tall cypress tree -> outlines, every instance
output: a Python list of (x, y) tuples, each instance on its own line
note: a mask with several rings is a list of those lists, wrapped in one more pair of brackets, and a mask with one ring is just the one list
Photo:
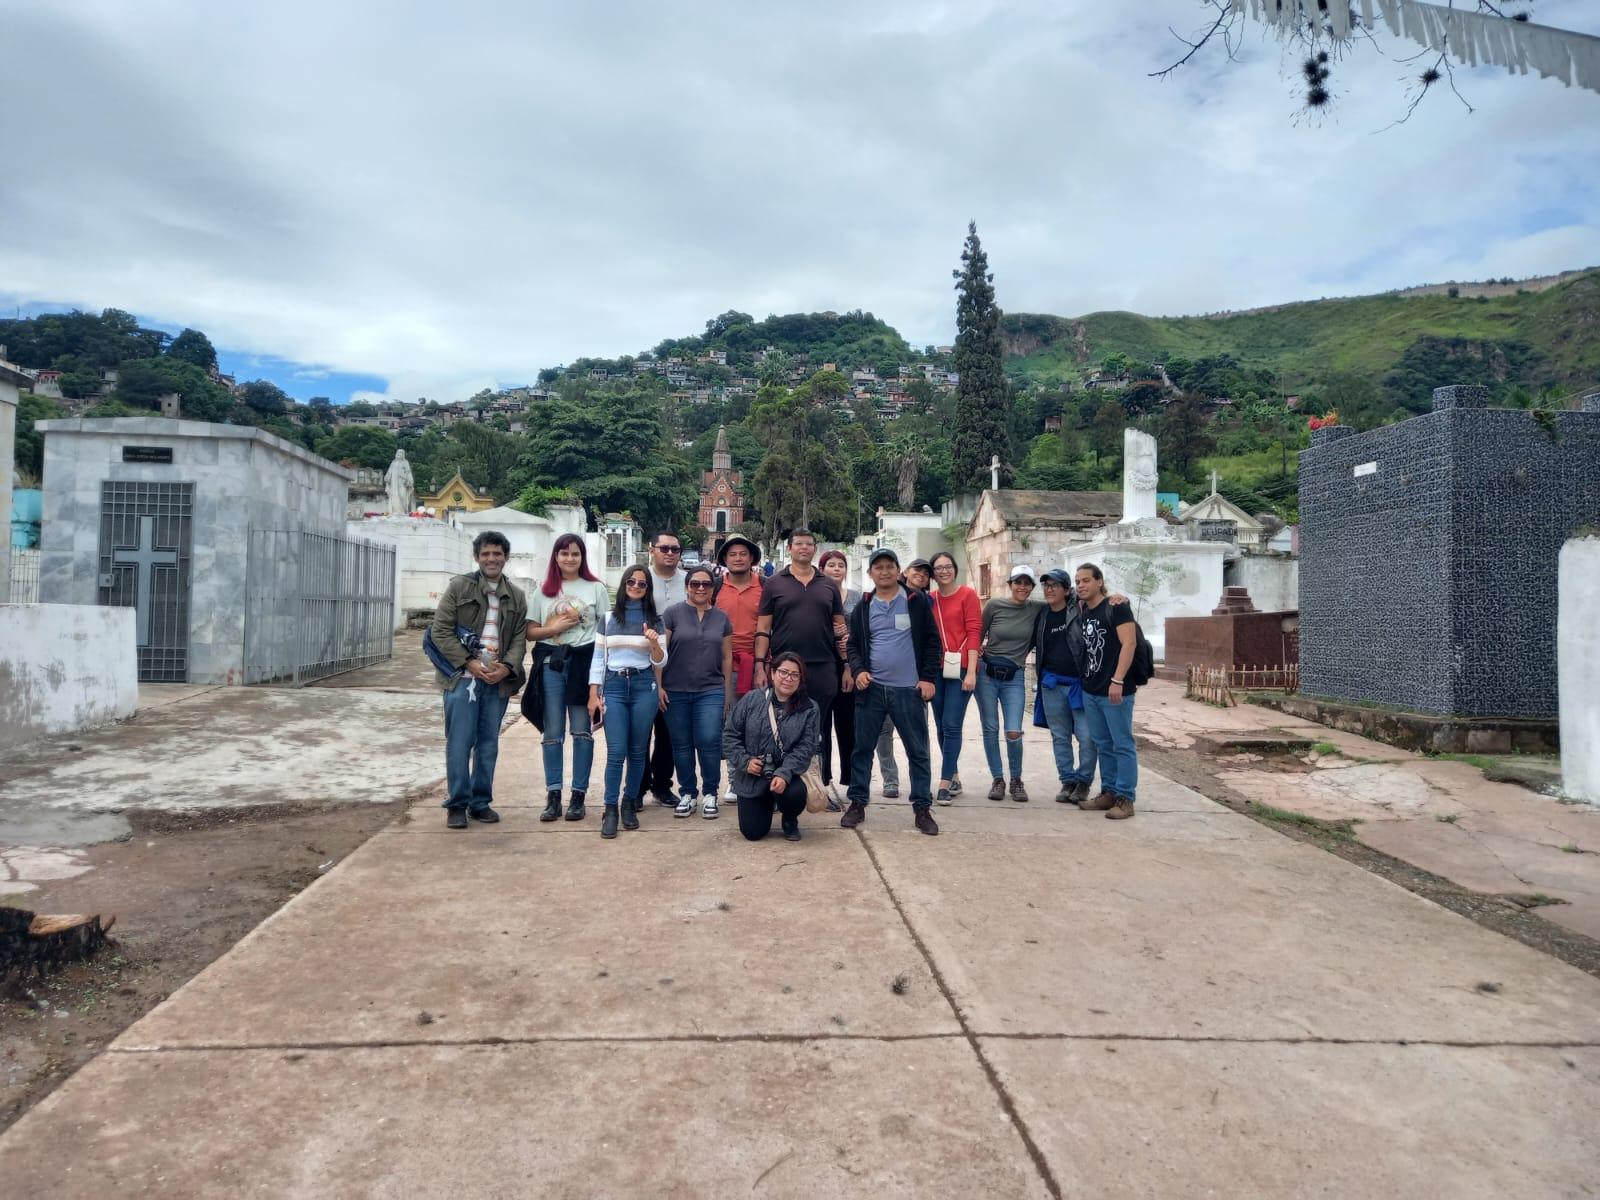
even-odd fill
[(1000, 315), (986, 256), (973, 221), (970, 225), (961, 258), (963, 267), (953, 272), (958, 299), (954, 362), (959, 376), (952, 450), (952, 483), (959, 489), (989, 487), (991, 456), (998, 455), (1003, 465), (1002, 481), (1010, 474), (1011, 451), (1007, 418), (1009, 391), (1002, 367), (1003, 348), (999, 327)]

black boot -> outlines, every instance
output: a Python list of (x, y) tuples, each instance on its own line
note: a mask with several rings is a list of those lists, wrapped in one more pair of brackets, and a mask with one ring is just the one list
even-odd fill
[(618, 810), (616, 806), (607, 805), (604, 809), (601, 830), (602, 837), (606, 839), (613, 839), (617, 836), (618, 822)]
[(639, 829), (639, 821), (637, 815), (637, 801), (624, 796), (621, 800), (621, 822), (623, 829), (632, 831)]
[(781, 821), (783, 836), (787, 841), (796, 842), (802, 840), (797, 817), (784, 815)]
[(539, 818), (543, 822), (552, 822), (559, 819), (562, 815), (561, 794), (560, 789), (550, 789), (547, 793), (547, 800), (546, 805)]
[(585, 792), (580, 790), (572, 790), (566, 815), (566, 821), (579, 821), (584, 819), (586, 815), (585, 804)]

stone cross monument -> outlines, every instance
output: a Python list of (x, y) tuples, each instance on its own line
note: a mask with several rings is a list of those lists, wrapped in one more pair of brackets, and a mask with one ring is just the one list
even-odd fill
[(1123, 525), (1157, 518), (1157, 497), (1158, 479), (1156, 438), (1134, 429), (1125, 429), (1124, 438)]
[(391, 516), (405, 516), (414, 509), (416, 501), (413, 473), (402, 449), (397, 449), (395, 457), (384, 475), (387, 494), (387, 513)]

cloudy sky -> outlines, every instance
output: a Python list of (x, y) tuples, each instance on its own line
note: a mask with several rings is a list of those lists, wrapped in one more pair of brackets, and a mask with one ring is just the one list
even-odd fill
[[(754, 314), (865, 307), (920, 345), (953, 337), (951, 278), (969, 218), (978, 221), (1004, 309), (1072, 315), (1109, 307), (1166, 315), (1600, 264), (1600, 95), (1490, 70), (1456, 73), (1474, 113), (1439, 91), (1405, 125), (1379, 132), (1405, 110), (1410, 47), (1384, 38), (1336, 71), (1334, 111), (1318, 124), (1298, 118), (1294, 58), (1253, 29), (1233, 64), (1210, 52), (1166, 81), (1146, 76), (1182, 52), (1167, 27), (1191, 33), (1206, 22), (1200, 0), (945, 0), (779, 3), (593, 3), (492, 0), (219, 4), (212, 0), (0, 0), (8, 95), (0, 114), (0, 304), (8, 311), (119, 306), (156, 325), (205, 329), (241, 377), (272, 377), (294, 394), (458, 397), (582, 355), (633, 354), (731, 307)], [(1540, 0), (1534, 16), (1542, 22), (1600, 34), (1600, 3)]]

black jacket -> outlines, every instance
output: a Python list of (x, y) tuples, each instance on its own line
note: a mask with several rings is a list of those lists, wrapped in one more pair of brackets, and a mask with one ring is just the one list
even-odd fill
[[(940, 678), (942, 665), (942, 643), (937, 630), (931, 602), (927, 595), (902, 583), (901, 587), (907, 594), (913, 646), (916, 653), (919, 681), (934, 683)], [(867, 591), (849, 618), (847, 652), (849, 667), (853, 675), (872, 670), (870, 628), (870, 604), (875, 593)]]
[[(778, 717), (778, 728), (784, 752), (780, 763), (772, 732), (771, 693), (764, 687), (749, 692), (738, 701), (724, 726), (722, 753), (730, 768), (729, 786), (737, 796), (748, 797), (758, 795), (771, 777), (783, 777), (787, 786), (792, 784), (816, 756), (820, 742), (819, 711), (815, 702), (807, 699), (793, 711)], [(761, 778), (751, 776), (745, 768), (752, 757), (761, 757), (765, 770)]]

